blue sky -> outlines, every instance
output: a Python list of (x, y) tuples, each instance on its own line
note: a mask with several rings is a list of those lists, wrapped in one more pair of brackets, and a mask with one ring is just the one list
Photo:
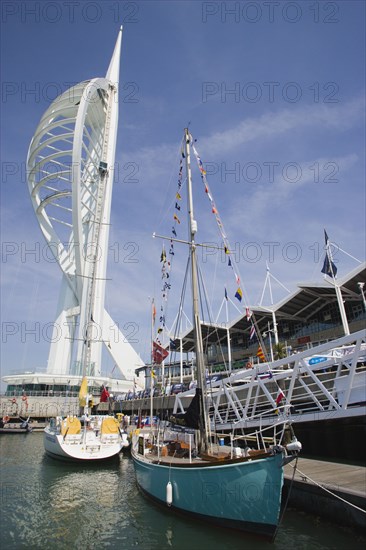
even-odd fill
[[(324, 226), (332, 242), (360, 260), (365, 260), (365, 167), (364, 102), (365, 64), (365, 3), (357, 1), (302, 2), (106, 2), (2, 2), (2, 105), (1, 266), (2, 374), (45, 367), (48, 355), (47, 326), (54, 321), (60, 280), (59, 266), (50, 261), (30, 200), (24, 172), (29, 143), (42, 114), (53, 99), (72, 84), (106, 74), (120, 23), (124, 26), (120, 83), (120, 116), (116, 160), (119, 172), (113, 194), (106, 306), (115, 321), (137, 340), (132, 343), (146, 361), (149, 351), (149, 297), (160, 303), (160, 243), (150, 237), (154, 231), (170, 235), (181, 136), (188, 123), (207, 171), (208, 180), (231, 243), (236, 252), (241, 279), (250, 304), (259, 303), (268, 261), (273, 275), (292, 291), (298, 281), (320, 281)], [(234, 301), (235, 284), (217, 253), (209, 272), (208, 293), (213, 300), (214, 317), (220, 305), (225, 284)], [(202, 240), (219, 242), (219, 235), (197, 171), (196, 215)], [(179, 275), (184, 269), (185, 250), (176, 248), (168, 326), (174, 320), (174, 305), (180, 297)], [(335, 248), (335, 257), (340, 277), (358, 264)], [(275, 301), (284, 297), (283, 289), (273, 286)]]

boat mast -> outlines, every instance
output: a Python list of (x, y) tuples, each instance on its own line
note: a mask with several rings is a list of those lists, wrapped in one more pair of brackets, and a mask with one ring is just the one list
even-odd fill
[[(92, 375), (91, 368), (92, 347), (93, 337), (93, 326), (94, 322), (93, 315), (93, 309), (95, 301), (96, 281), (96, 273), (99, 251), (100, 233), (104, 204), (104, 193), (106, 182), (106, 172), (99, 168), (100, 177), (97, 200), (97, 205), (93, 228), (93, 233), (91, 243), (94, 247), (91, 259), (91, 273), (88, 282), (87, 322), (85, 329), (85, 336), (82, 357), (82, 381), (86, 377)], [(80, 414), (87, 414), (89, 410), (89, 394), (85, 395), (85, 405), (83, 410), (80, 410)]]
[(154, 382), (154, 353), (153, 342), (154, 320), (154, 316), (155, 302), (153, 297), (150, 305), (152, 305), (151, 310), (151, 357), (150, 380), (150, 425), (151, 431), (153, 428), (153, 420), (152, 422), (153, 414), (153, 404)]
[(186, 166), (187, 180), (187, 198), (188, 208), (189, 230), (188, 238), (190, 245), (191, 267), (191, 279), (193, 306), (193, 318), (197, 376), (197, 386), (201, 391), (201, 407), (200, 430), (201, 435), (200, 446), (200, 450), (208, 451), (208, 430), (209, 426), (207, 418), (207, 412), (205, 392), (205, 368), (203, 344), (199, 312), (199, 298), (197, 272), (197, 267), (195, 237), (197, 230), (197, 223), (194, 217), (192, 191), (191, 166), (190, 163), (190, 135), (187, 127), (184, 131), (184, 150)]

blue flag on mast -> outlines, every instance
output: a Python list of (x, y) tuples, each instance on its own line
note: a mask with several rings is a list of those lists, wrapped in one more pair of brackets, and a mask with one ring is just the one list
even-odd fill
[(321, 272), (328, 276), (333, 278), (336, 276), (337, 272), (337, 268), (333, 261), (332, 260), (330, 255), (330, 251), (329, 238), (324, 228), (325, 242), (326, 250), (326, 254)]

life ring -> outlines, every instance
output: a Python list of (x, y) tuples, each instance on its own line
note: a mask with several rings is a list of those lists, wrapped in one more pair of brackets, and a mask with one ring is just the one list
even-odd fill
[(247, 370), (248, 369), (251, 369), (253, 366), (253, 364), (249, 361), (246, 365)]
[(8, 416), (4, 416), (2, 420), (3, 420), (4, 424), (8, 423), (10, 419), (10, 417)]

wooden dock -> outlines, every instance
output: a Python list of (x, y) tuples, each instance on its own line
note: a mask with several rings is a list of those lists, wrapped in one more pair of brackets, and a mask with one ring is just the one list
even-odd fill
[(366, 532), (366, 467), (302, 458), (299, 458), (294, 476), (295, 461), (285, 466), (285, 496), (287, 496), (292, 479), (294, 477), (289, 500), (289, 504), (326, 519), (334, 523), (350, 526), (361, 532)]

